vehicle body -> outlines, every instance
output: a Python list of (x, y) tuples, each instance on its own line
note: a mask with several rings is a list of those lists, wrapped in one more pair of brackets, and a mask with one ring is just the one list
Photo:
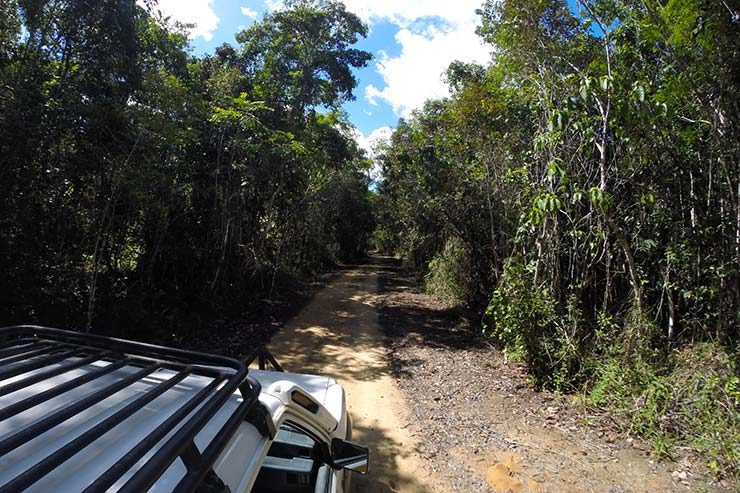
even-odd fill
[[(350, 442), (351, 426), (343, 389), (333, 378), (283, 372), (272, 356), (261, 347), (245, 362), (223, 357), (41, 327), (25, 326), (0, 329), (0, 492), (32, 491), (77, 492), (116, 491), (270, 493), (274, 492), (347, 493), (350, 471), (367, 472), (368, 449)], [(246, 369), (253, 360), (259, 360), (260, 369)], [(275, 370), (267, 371), (267, 363), (271, 363)]]

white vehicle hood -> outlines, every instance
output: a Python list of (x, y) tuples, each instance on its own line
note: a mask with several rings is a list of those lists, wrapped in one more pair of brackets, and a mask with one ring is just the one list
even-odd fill
[(323, 376), (285, 372), (265, 371), (250, 369), (248, 374), (259, 381), (262, 387), (263, 394), (273, 384), (280, 381), (289, 381), (294, 383), (306, 391), (324, 407), (328, 410), (338, 423), (343, 420), (344, 402), (344, 391), (334, 378)]

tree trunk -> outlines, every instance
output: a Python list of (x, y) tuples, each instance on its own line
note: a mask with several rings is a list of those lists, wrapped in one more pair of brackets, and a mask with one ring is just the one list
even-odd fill
[(671, 268), (670, 270), (670, 263), (666, 268), (664, 280), (668, 310), (668, 318), (667, 337), (669, 341), (673, 340), (677, 323), (674, 293), (670, 285), (670, 278)]
[(633, 299), (634, 305), (640, 317), (643, 311), (642, 306), (642, 295), (641, 284), (637, 267), (630, 245), (623, 233), (621, 229), (611, 218), (607, 217), (607, 222), (611, 230), (624, 253), (630, 284), (633, 290)]

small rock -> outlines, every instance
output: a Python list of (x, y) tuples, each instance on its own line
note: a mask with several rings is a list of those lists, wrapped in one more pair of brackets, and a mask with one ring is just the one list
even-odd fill
[(643, 442), (639, 441), (635, 441), (631, 444), (633, 448), (641, 451), (650, 451), (650, 448), (651, 449), (649, 445)]

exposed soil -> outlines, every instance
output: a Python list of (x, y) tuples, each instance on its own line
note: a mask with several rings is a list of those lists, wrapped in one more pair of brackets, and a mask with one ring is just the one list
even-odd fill
[(715, 481), (702, 470), (700, 459), (687, 455), (676, 463), (661, 462), (651, 456), (649, 443), (620, 432), (607, 415), (589, 415), (570, 398), (533, 390), (522, 367), (506, 361), (503, 355), (485, 341), (472, 335), (467, 321), (457, 311), (449, 309), (433, 297), (419, 291), (412, 277), (404, 276), (395, 262), (387, 260), (381, 266), (379, 309), (381, 324), (387, 336), (392, 368), (411, 408), (414, 434), (423, 438), (420, 452), (446, 484), (448, 491), (479, 492), (640, 492), (733, 491), (731, 485)]
[(242, 319), (213, 321), (205, 331), (165, 343), (241, 357), (252, 347), (272, 339), (268, 346), (288, 371), (333, 375), (345, 386), (354, 426), (354, 439), (371, 447), (371, 474), (354, 482), (356, 492), (573, 492), (618, 493), (639, 492), (734, 491), (732, 486), (704, 476), (700, 459), (687, 455), (677, 462), (661, 462), (651, 456), (650, 444), (620, 432), (608, 416), (587, 414), (570, 398), (533, 390), (522, 367), (509, 361), (485, 340), (475, 337), (462, 314), (419, 290), (413, 278), (404, 274), (393, 259), (376, 259), (368, 265), (349, 267), (325, 276), (313, 283), (296, 283), (282, 290), (279, 298), (263, 302)]
[(268, 345), (286, 371), (334, 376), (346, 390), (348, 407), (353, 423), (353, 440), (368, 446), (371, 454), (371, 469), (367, 476), (356, 476), (353, 480), (355, 493), (432, 492), (438, 482), (431, 468), (423, 463), (416, 438), (411, 434), (409, 409), (388, 365), (389, 358), (374, 305), (377, 300), (377, 266), (368, 265), (346, 270), (316, 295), (297, 317), (290, 321)]

